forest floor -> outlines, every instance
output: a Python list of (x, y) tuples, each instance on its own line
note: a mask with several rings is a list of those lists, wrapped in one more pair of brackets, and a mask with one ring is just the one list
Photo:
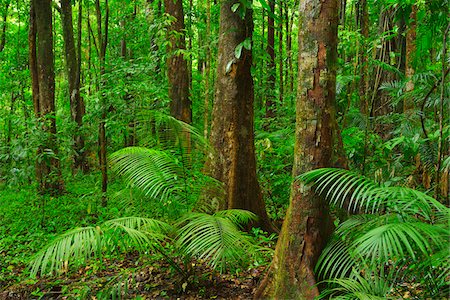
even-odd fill
[[(134, 214), (134, 212), (125, 210), (113, 195), (123, 187), (119, 182), (110, 186), (111, 196), (107, 208), (101, 207), (96, 176), (76, 178), (66, 184), (67, 193), (58, 198), (37, 196), (34, 187), (16, 189), (0, 185), (0, 300), (7, 299), (113, 299), (113, 294), (124, 294), (133, 299), (250, 299), (270, 260), (256, 264), (246, 270), (236, 270), (232, 273), (219, 273), (211, 269), (203, 261), (190, 261), (187, 274), (179, 274), (160, 254), (150, 253), (140, 254), (136, 252), (117, 254), (105, 254), (102, 259), (92, 259), (85, 264), (71, 267), (70, 271), (53, 276), (31, 277), (28, 265), (33, 255), (57, 236), (72, 228), (99, 224), (110, 219)], [(154, 207), (150, 210), (155, 216), (162, 215), (161, 208)], [(174, 261), (185, 270), (187, 266), (177, 257)]]
[(27, 279), (7, 287), (0, 294), (0, 299), (117, 299), (121, 299), (125, 294), (127, 299), (251, 299), (255, 289), (264, 271), (264, 266), (235, 274), (220, 274), (201, 264), (192, 267), (189, 278), (187, 278), (173, 271), (169, 264), (163, 261), (150, 261), (141, 257), (135, 252), (122, 258), (104, 259), (102, 269), (95, 270), (98, 262), (81, 267), (77, 271), (55, 277), (35, 279)]

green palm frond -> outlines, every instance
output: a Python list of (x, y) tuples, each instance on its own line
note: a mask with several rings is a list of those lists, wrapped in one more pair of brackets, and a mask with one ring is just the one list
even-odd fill
[(142, 126), (140, 129), (143, 142), (153, 147), (156, 144), (163, 146), (163, 149), (173, 149), (173, 145), (180, 145), (185, 141), (187, 136), (189, 136), (189, 142), (197, 148), (205, 153), (212, 150), (208, 141), (196, 128), (169, 115), (156, 110), (143, 110), (138, 117), (139, 121)]
[[(227, 264), (230, 265), (246, 261), (254, 248), (250, 241), (250, 237), (241, 232), (235, 224), (229, 219), (232, 214), (240, 213), (236, 211), (229, 214), (225, 217), (214, 215), (210, 215), (203, 213), (190, 213), (180, 220), (180, 228), (178, 236), (177, 243), (181, 250), (188, 255), (206, 260), (212, 267), (223, 271), (227, 268)], [(239, 212), (243, 215), (241, 217), (233, 216), (234, 220), (241, 220), (248, 217), (248, 213)]]
[(57, 270), (59, 270), (68, 265), (69, 261), (76, 260), (86, 260), (90, 258), (94, 255), (99, 256), (102, 250), (102, 230), (98, 227), (84, 227), (71, 230), (60, 236), (35, 255), (30, 265), (31, 269), (31, 275), (34, 276), (39, 272), (42, 274), (50, 274)]
[(319, 299), (343, 299), (374, 300), (380, 300), (385, 299), (390, 289), (390, 283), (380, 276), (374, 274), (364, 277), (355, 272), (351, 278), (337, 278), (325, 281), (330, 287), (326, 288), (320, 295)]
[(176, 196), (180, 197), (185, 187), (185, 183), (182, 179), (184, 175), (182, 167), (178, 164), (176, 159), (164, 151), (160, 151), (155, 149), (149, 149), (141, 147), (128, 147), (115, 152), (109, 156), (112, 169), (121, 175), (125, 176), (129, 184), (143, 191), (152, 198), (157, 198), (162, 200), (166, 200), (171, 196)]
[(406, 222), (398, 221), (401, 217), (397, 215), (391, 217), (389, 223), (384, 225), (378, 226), (367, 232), (354, 241), (353, 245), (355, 252), (364, 257), (373, 264), (384, 262), (388, 262), (391, 260), (406, 257), (416, 260), (419, 253), (425, 256), (432, 251), (434, 245), (441, 246), (445, 242), (442, 238), (442, 231), (437, 227), (421, 222)]
[(240, 209), (228, 209), (226, 210), (222, 210), (215, 213), (214, 214), (215, 217), (219, 217), (223, 218), (228, 219), (234, 224), (238, 226), (246, 225), (252, 221), (256, 221), (258, 217), (253, 213), (249, 211)]
[(362, 211), (366, 213), (389, 212), (396, 212), (409, 215), (420, 215), (427, 220), (431, 220), (437, 212), (446, 210), (446, 207), (431, 197), (419, 191), (404, 187), (384, 186), (376, 183), (370, 179), (353, 172), (347, 170), (330, 168), (323, 168), (314, 170), (301, 175), (300, 178), (307, 183), (312, 183), (316, 191), (327, 199), (332, 205), (336, 205), (344, 208), (350, 211)]
[(351, 270), (357, 266), (357, 261), (350, 252), (349, 246), (347, 242), (339, 238), (335, 238), (329, 242), (327, 246), (322, 252), (316, 266), (316, 274), (322, 278), (344, 278), (348, 276), (351, 272)]
[(142, 251), (146, 251), (153, 248), (153, 245), (157, 244), (168, 237), (175, 230), (168, 224), (158, 220), (146, 218), (134, 217), (125, 217), (122, 218), (110, 220), (104, 223), (103, 226), (111, 231), (109, 234), (109, 245), (112, 241), (111, 249), (115, 245), (120, 245), (123, 247), (127, 247), (136, 248)]
[(80, 261), (85, 261), (93, 257), (101, 257), (103, 251), (112, 251), (120, 247), (126, 249), (130, 247), (145, 251), (152, 249), (153, 245), (166, 237), (168, 233), (173, 230), (171, 226), (161, 221), (146, 218), (132, 217), (127, 217), (107, 221), (100, 226), (79, 228), (70, 231), (60, 236), (35, 255), (30, 264), (31, 272), (33, 276), (40, 272), (42, 274), (50, 274), (63, 268), (68, 267), (70, 263)]

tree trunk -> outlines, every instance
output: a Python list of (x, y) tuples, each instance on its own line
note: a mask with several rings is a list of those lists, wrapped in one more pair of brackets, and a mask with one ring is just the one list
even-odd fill
[(279, 54), (279, 104), (281, 105), (283, 101), (284, 86), (283, 75), (283, 62), (284, 58), (283, 51), (283, 20), (284, 16), (283, 11), (283, 5), (282, 1), (279, 1), (279, 25), (279, 46), (278, 44), (279, 50), (278, 48)]
[[(296, 140), (293, 173), (294, 178), (307, 171), (318, 168), (335, 166), (337, 156), (334, 149), (338, 148), (338, 134), (335, 118), (335, 93), (336, 81), (338, 4), (337, 0), (300, 0), (301, 8), (299, 30), (299, 65), (298, 88), (296, 111)], [(332, 231), (332, 222), (326, 205), (310, 188), (295, 178), (291, 188), (290, 205), (286, 215), (277, 245), (274, 258), (268, 273), (255, 294), (255, 299), (273, 298), (278, 299), (312, 299), (319, 294), (313, 270), (318, 258)]]
[(36, 169), (37, 180), (39, 183), (39, 193), (61, 194), (64, 190), (59, 161), (57, 157), (58, 151), (56, 135), (55, 106), (55, 77), (53, 59), (52, 13), (50, 0), (33, 0), (31, 5), (30, 22), (29, 44), (30, 50), (30, 67), (32, 79), (32, 87), (33, 93), (39, 92), (37, 95), (33, 94), (33, 100), (35, 107), (36, 116), (39, 120), (39, 125), (45, 134), (39, 142)]
[(61, 0), (61, 14), (65, 54), (67, 78), (68, 78), (70, 104), (72, 120), (77, 124), (73, 138), (73, 148), (74, 152), (73, 163), (73, 170), (81, 170), (84, 172), (88, 170), (84, 148), (84, 138), (81, 133), (81, 129), (84, 112), (84, 104), (82, 99), (80, 96), (80, 70), (78, 61), (82, 58), (77, 56), (73, 31), (72, 8), (70, 0)]
[(209, 125), (210, 89), (210, 85), (211, 63), (211, 50), (210, 46), (211, 40), (211, 0), (206, 0), (206, 47), (205, 71), (205, 88), (204, 111), (204, 139), (208, 138)]
[(6, 34), (7, 24), (8, 10), (10, 3), (11, 2), (7, 1), (4, 8), (2, 19), (3, 19), (1, 32), (0, 45), (0, 52), (2, 52), (6, 44)]
[(360, 55), (360, 81), (359, 86), (360, 108), (360, 112), (365, 115), (367, 115), (369, 110), (368, 95), (369, 91), (368, 68), (368, 63), (367, 46), (369, 34), (369, 24), (368, 11), (367, 0), (360, 0), (360, 23), (361, 33), (363, 38)]
[(275, 0), (269, 0), (270, 12), (268, 12), (268, 23), (267, 52), (269, 56), (268, 71), (267, 89), (266, 104), (266, 117), (270, 118), (275, 116), (275, 86), (276, 76), (275, 47), (275, 31), (274, 24), (275, 4)]
[(170, 108), (172, 116), (184, 122), (188, 123), (192, 123), (192, 117), (191, 102), (189, 98), (189, 75), (186, 61), (182, 53), (175, 53), (181, 50), (186, 50), (186, 45), (184, 33), (184, 16), (182, 2), (181, 0), (164, 0), (165, 12), (175, 19), (171, 24), (169, 29), (170, 39), (170, 45), (168, 48), (168, 58), (167, 58), (169, 89), (169, 96), (171, 99), (171, 103)]
[(211, 141), (215, 151), (208, 162), (206, 168), (208, 173), (225, 184), (226, 198), (225, 208), (238, 208), (252, 211), (260, 217), (259, 225), (266, 230), (273, 231), (272, 227), (266, 212), (264, 203), (256, 175), (256, 165), (254, 141), (254, 113), (253, 108), (254, 94), (253, 79), (251, 74), (252, 58), (252, 52), (244, 48), (239, 58), (235, 57), (235, 48), (246, 39), (251, 39), (253, 29), (252, 10), (246, 9), (244, 18), (231, 10), (234, 0), (225, 0), (221, 2), (220, 19), (219, 46), (216, 91), (212, 116)]
[[(406, 52), (405, 73), (407, 81), (406, 86), (406, 92), (410, 92), (414, 90), (414, 84), (412, 78), (415, 73), (413, 63), (414, 65), (414, 56), (416, 52), (416, 29), (417, 23), (416, 25), (417, 19), (416, 15), (417, 13), (417, 6), (413, 4), (411, 8), (409, 29), (406, 34)], [(406, 97), (404, 100), (403, 112), (411, 111), (414, 107), (414, 102), (413, 97)]]
[(107, 185), (108, 181), (107, 166), (107, 145), (105, 124), (107, 115), (107, 106), (106, 99), (102, 91), (104, 83), (105, 65), (105, 60), (108, 38), (109, 11), (108, 0), (105, 1), (105, 9), (104, 32), (102, 30), (102, 17), (100, 5), (100, 0), (96, 0), (96, 9), (97, 29), (99, 53), (100, 69), (99, 91), (101, 100), (101, 119), (99, 125), (98, 141), (99, 149), (99, 163), (102, 175), (102, 206), (106, 208), (107, 202)]

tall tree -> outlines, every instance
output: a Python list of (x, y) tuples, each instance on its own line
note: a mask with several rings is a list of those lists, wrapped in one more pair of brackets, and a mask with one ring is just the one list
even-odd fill
[(255, 298), (298, 299), (312, 299), (319, 294), (313, 270), (318, 258), (332, 231), (332, 223), (326, 206), (314, 192), (297, 179), (298, 175), (310, 170), (317, 168), (333, 166), (337, 155), (333, 150), (339, 148), (335, 116), (336, 73), (337, 51), (338, 0), (300, 0), (299, 43), (299, 59), (298, 90), (296, 105), (296, 137), (293, 172), (294, 181), (291, 187), (290, 205), (287, 212), (276, 248), (275, 255), (268, 273), (258, 289)]
[[(73, 30), (72, 9), (71, 0), (61, 0), (61, 14), (63, 34), (67, 76), (68, 80), (71, 115), (72, 119), (77, 125), (73, 138), (73, 148), (74, 152), (73, 163), (73, 170), (81, 170), (85, 173), (88, 169), (84, 147), (85, 144), (83, 135), (81, 133), (81, 127), (83, 123), (83, 117), (85, 113), (84, 101), (80, 95), (80, 73), (81, 71), (79, 62), (82, 58), (78, 56), (79, 50), (78, 52), (75, 46), (75, 42)], [(79, 18), (81, 18), (81, 11), (82, 7), (80, 0), (79, 13), (80, 13)], [(81, 32), (78, 33), (80, 36)]]
[(59, 161), (57, 157), (58, 149), (56, 135), (55, 102), (55, 78), (53, 58), (52, 13), (51, 4), (51, 0), (32, 0), (30, 9), (29, 46), (30, 71), (32, 80), (33, 103), (36, 117), (39, 121), (39, 125), (44, 134), (39, 142), (36, 164), (36, 175), (39, 186), (39, 192), (44, 193), (58, 194), (63, 192), (64, 188)]
[(98, 52), (100, 63), (100, 67), (99, 94), (101, 101), (101, 119), (99, 125), (98, 140), (99, 152), (99, 163), (102, 174), (102, 206), (107, 206), (107, 198), (106, 196), (108, 180), (107, 167), (107, 152), (106, 127), (107, 107), (106, 98), (102, 90), (104, 85), (105, 65), (105, 59), (108, 41), (109, 19), (109, 9), (108, 0), (105, 0), (105, 7), (104, 30), (102, 30), (102, 13), (100, 4), (100, 0), (96, 0), (95, 10), (96, 9), (97, 32), (98, 46), (100, 48)]
[(267, 52), (269, 56), (268, 67), (268, 74), (267, 91), (268, 91), (266, 99), (266, 117), (275, 117), (275, 93), (276, 70), (275, 53), (275, 24), (274, 20), (275, 8), (275, 0), (269, 0), (269, 4), (270, 10), (268, 13), (268, 25), (267, 48)]
[(223, 0), (220, 6), (220, 24), (218, 58), (216, 92), (212, 115), (211, 142), (215, 150), (207, 165), (207, 172), (225, 184), (226, 198), (226, 207), (246, 209), (256, 213), (260, 218), (260, 225), (267, 230), (272, 230), (266, 211), (256, 174), (256, 165), (254, 139), (254, 113), (253, 109), (254, 93), (253, 79), (251, 74), (252, 54), (249, 45), (243, 46), (246, 42), (250, 43), (252, 36), (253, 27), (252, 10), (247, 6), (242, 6), (235, 12), (231, 11), (235, 0)]
[(181, 51), (186, 50), (186, 45), (184, 32), (185, 28), (184, 21), (184, 16), (182, 0), (164, 0), (165, 12), (174, 19), (171, 24), (169, 29), (170, 41), (170, 45), (168, 49), (167, 67), (169, 86), (169, 96), (171, 99), (171, 106), (170, 104), (171, 115), (176, 118), (187, 123), (192, 123), (192, 115), (191, 102), (189, 96), (189, 75), (187, 63)]
[[(406, 92), (410, 92), (414, 90), (414, 84), (412, 78), (415, 72), (414, 69), (414, 58), (416, 51), (416, 38), (417, 16), (417, 7), (414, 3), (411, 7), (410, 20), (409, 28), (406, 33), (406, 47), (405, 70), (405, 74), (407, 79), (406, 88)], [(404, 101), (403, 111), (406, 112), (412, 110), (414, 107), (414, 102), (412, 97), (406, 97)]]
[(0, 46), (0, 52), (2, 52), (6, 44), (6, 33), (7, 25), (8, 9), (10, 5), (10, 1), (8, 0), (5, 2), (2, 15), (2, 25), (1, 29)]

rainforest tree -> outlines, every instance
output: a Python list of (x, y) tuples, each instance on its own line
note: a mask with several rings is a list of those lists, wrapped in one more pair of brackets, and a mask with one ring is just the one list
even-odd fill
[(272, 264), (269, 271), (256, 294), (255, 299), (265, 298), (288, 299), (311, 299), (319, 295), (314, 274), (314, 268), (320, 254), (333, 230), (333, 225), (327, 206), (310, 188), (298, 180), (298, 175), (313, 169), (332, 166), (335, 159), (334, 149), (338, 148), (335, 114), (336, 65), (337, 59), (337, 26), (338, 22), (337, 7), (337, 1), (333, 0), (322, 1), (312, 0), (302, 0), (299, 5), (302, 8), (299, 27), (299, 64), (298, 91), (296, 105), (296, 138), (293, 173), (294, 181), (291, 187), (290, 205), (285, 217)]

